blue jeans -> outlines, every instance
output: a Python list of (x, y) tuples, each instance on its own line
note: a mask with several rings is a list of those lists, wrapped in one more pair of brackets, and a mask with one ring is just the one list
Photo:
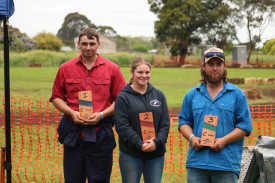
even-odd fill
[(129, 155), (120, 151), (119, 162), (122, 179), (122, 183), (139, 183), (142, 174), (143, 172), (144, 182), (147, 183), (159, 183), (161, 182), (162, 174), (164, 166), (164, 160), (165, 160), (164, 156), (148, 159), (146, 160)]
[(238, 177), (237, 173), (233, 172), (225, 171), (211, 170), (192, 168), (187, 168), (187, 182), (190, 183), (238, 183)]

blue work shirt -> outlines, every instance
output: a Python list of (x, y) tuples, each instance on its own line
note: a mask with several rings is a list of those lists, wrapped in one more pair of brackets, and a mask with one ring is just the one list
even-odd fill
[[(208, 91), (204, 83), (190, 90), (186, 95), (183, 102), (179, 117), (179, 129), (181, 125), (189, 125), (193, 130), (194, 136), (201, 137), (205, 115), (209, 115), (218, 116), (218, 122), (216, 130), (216, 138), (221, 138), (233, 131), (235, 128), (239, 128), (247, 132), (247, 136), (249, 136), (252, 130), (252, 121), (248, 104), (246, 97), (242, 90), (231, 83), (225, 82), (223, 90), (212, 100)], [(220, 151), (216, 152), (208, 147), (203, 147), (201, 150), (197, 151), (193, 149), (191, 143), (189, 145), (188, 157), (187, 158), (186, 167), (215, 170), (228, 171), (236, 172), (239, 176), (240, 172), (244, 138), (243, 138), (233, 143), (228, 144)]]

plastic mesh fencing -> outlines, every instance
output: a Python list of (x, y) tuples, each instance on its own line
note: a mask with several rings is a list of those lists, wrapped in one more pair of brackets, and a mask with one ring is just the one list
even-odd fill
[[(31, 98), (25, 99), (14, 95), (11, 99), (11, 120), (12, 168), (12, 182), (64, 182), (63, 175), (63, 146), (57, 141), (58, 135), (56, 131), (59, 121), (62, 115), (47, 99), (35, 99)], [(165, 157), (165, 163), (162, 182), (186, 182), (186, 171), (185, 164), (189, 145), (188, 141), (184, 139), (178, 131), (178, 122), (177, 118), (179, 114), (180, 109), (169, 109), (170, 114), (171, 124), (168, 141), (166, 145), (167, 151)], [(245, 146), (254, 146), (259, 135), (270, 136), (275, 136), (275, 103), (268, 105), (250, 105), (250, 107), (253, 123), (253, 131), (250, 137), (245, 137)], [(0, 97), (0, 145), (5, 147), (5, 130), (4, 97)], [(111, 182), (121, 182), (121, 178), (118, 161), (119, 151), (119, 145), (114, 150), (113, 172), (112, 170)], [(115, 133), (116, 140), (118, 140), (117, 134)]]

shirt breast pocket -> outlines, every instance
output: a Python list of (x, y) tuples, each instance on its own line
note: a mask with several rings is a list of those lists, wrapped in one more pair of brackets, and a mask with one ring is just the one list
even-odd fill
[(201, 123), (201, 118), (202, 120), (204, 119), (205, 109), (206, 111), (205, 107), (206, 109), (206, 104), (201, 102), (193, 101), (192, 107), (192, 111), (194, 122), (193, 131), (195, 134), (202, 133), (198, 131), (202, 130), (201, 129), (200, 125)]
[(192, 111), (195, 112), (202, 112), (200, 111), (204, 110), (205, 106), (205, 103), (195, 103), (193, 104), (192, 105)]
[(220, 111), (227, 121), (232, 121), (233, 123), (234, 115), (235, 108), (233, 104), (220, 104), (219, 107)]
[(200, 103), (196, 102), (192, 104), (192, 109), (194, 120), (199, 119), (201, 119), (199, 118), (203, 115), (205, 108), (205, 103)]
[(110, 94), (110, 86), (111, 82), (110, 79), (98, 78), (93, 80), (94, 86), (92, 90), (93, 92), (93, 96), (94, 98), (96, 94), (98, 94), (102, 97), (106, 99), (109, 98)]
[[(234, 118), (234, 114), (235, 108), (233, 104), (220, 104), (219, 106), (220, 112), (221, 114), (219, 118), (219, 122), (217, 123), (221, 123), (220, 126), (222, 127), (223, 131), (223, 136), (229, 133), (234, 130), (234, 125), (235, 121)], [(218, 125), (219, 127), (219, 124)]]
[(79, 91), (81, 82), (81, 79), (73, 78), (69, 78), (67, 79), (66, 80), (66, 87), (67, 93), (74, 93)]

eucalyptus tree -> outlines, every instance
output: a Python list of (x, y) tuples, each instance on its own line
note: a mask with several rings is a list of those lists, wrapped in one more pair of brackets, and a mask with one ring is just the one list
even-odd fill
[(257, 45), (257, 44), (261, 42), (262, 40), (262, 36), (266, 29), (270, 24), (274, 23), (275, 1), (273, 0), (236, 0), (231, 2), (235, 3), (234, 4), (236, 8), (238, 8), (239, 12), (239, 16), (242, 23), (239, 27), (240, 28), (245, 28), (247, 33), (247, 39), (246, 43), (248, 48), (248, 52), (247, 59), (249, 62), (253, 49), (254, 51)]
[(92, 28), (96, 28), (95, 24), (91, 23), (91, 21), (84, 15), (77, 13), (79, 12), (75, 12), (73, 13), (69, 13), (64, 19), (64, 21), (61, 27), (58, 31), (57, 36), (58, 37), (61, 39), (64, 44), (70, 46), (74, 48), (74, 38), (78, 36), (79, 32), (85, 28), (89, 27)]
[(184, 64), (187, 52), (187, 48), (190, 43), (191, 39), (198, 40), (197, 38), (202, 34), (213, 29), (221, 27), (222, 24), (226, 22), (226, 20), (231, 13), (231, 9), (229, 5), (223, 0), (160, 0), (147, 0), (150, 5), (150, 11), (156, 14), (158, 19), (155, 23), (154, 27), (156, 36), (159, 41), (168, 43), (172, 44), (172, 51), (176, 51), (174, 50), (177, 49), (180, 55), (180, 62)]

